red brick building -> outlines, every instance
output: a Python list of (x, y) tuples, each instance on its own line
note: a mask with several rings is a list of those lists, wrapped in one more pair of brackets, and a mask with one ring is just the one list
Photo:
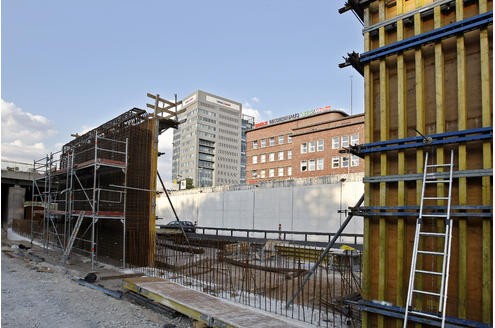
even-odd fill
[(344, 112), (332, 110), (328, 107), (290, 115), (268, 121), (255, 124), (255, 128), (247, 132), (247, 155), (246, 181), (250, 184), (266, 181), (313, 177), (329, 175), (364, 172), (364, 161), (356, 156), (338, 151), (350, 145), (364, 143), (364, 114), (350, 116)]

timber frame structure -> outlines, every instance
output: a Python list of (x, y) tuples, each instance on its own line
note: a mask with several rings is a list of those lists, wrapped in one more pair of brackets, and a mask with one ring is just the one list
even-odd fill
[[(404, 313), (413, 239), (420, 200), (424, 153), (429, 152), (438, 163), (444, 163), (452, 148), (456, 154), (452, 200), (452, 215), (454, 219), (451, 269), (447, 308), (448, 323), (453, 325), (483, 327), (493, 324), (492, 276), (493, 272), (492, 235), (493, 206), (492, 201), (493, 171), (492, 155), (493, 137), (492, 63), (493, 57), (493, 16), (491, 0), (348, 0), (339, 12), (353, 11), (363, 24), (364, 50), (362, 54), (351, 53), (341, 67), (352, 66), (363, 73), (365, 85), (365, 144), (349, 150), (365, 159), (365, 206), (360, 209), (364, 219), (364, 243), (362, 297), (361, 306), (363, 327), (401, 326)], [(434, 325), (438, 323), (415, 318), (418, 324)], [(419, 300), (417, 306), (427, 312), (429, 305)], [(442, 186), (435, 186), (438, 196), (444, 192)], [(445, 204), (438, 202), (439, 210)], [(424, 283), (436, 283), (425, 279)]]

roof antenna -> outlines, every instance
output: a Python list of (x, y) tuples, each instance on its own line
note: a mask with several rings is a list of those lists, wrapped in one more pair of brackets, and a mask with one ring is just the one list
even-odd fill
[(432, 142), (432, 138), (430, 136), (426, 136), (424, 135), (415, 128), (413, 129), (423, 138), (423, 142), (426, 144), (431, 144)]

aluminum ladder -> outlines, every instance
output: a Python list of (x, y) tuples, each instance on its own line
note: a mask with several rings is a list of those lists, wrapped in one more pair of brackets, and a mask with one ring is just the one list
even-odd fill
[(65, 262), (67, 260), (70, 254), (73, 245), (83, 220), (84, 216), (84, 210), (82, 213), (81, 211), (77, 219), (72, 233), (63, 254)]
[[(408, 316), (413, 315), (441, 321), (441, 327), (445, 327), (446, 307), (452, 234), (451, 201), (454, 151), (450, 152), (450, 163), (444, 164), (428, 164), (428, 154), (426, 152), (419, 215), (417, 219), (406, 305), (403, 328), (407, 327)], [(436, 312), (425, 312), (413, 308), (413, 300), (421, 294), (424, 301), (428, 301), (436, 307)], [(437, 194), (440, 185), (447, 189), (447, 196)], [(417, 284), (415, 280), (418, 274), (423, 278), (422, 284)], [(447, 202), (447, 206), (438, 206), (440, 202)], [(428, 185), (438, 187), (428, 189)], [(441, 261), (441, 270), (438, 266)], [(440, 279), (440, 288), (437, 287)], [(418, 256), (420, 261), (418, 269)], [(439, 250), (441, 245), (444, 250)], [(422, 302), (424, 307), (427, 302)], [(432, 192), (436, 195), (431, 196)]]

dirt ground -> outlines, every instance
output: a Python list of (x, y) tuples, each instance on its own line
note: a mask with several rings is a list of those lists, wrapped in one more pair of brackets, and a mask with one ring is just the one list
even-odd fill
[[(192, 327), (192, 320), (176, 313), (165, 314), (134, 304), (125, 293), (121, 299), (111, 297), (102, 292), (79, 284), (77, 280), (91, 271), (91, 264), (82, 257), (72, 255), (70, 263), (63, 266), (60, 261), (60, 255), (45, 251), (39, 247), (31, 245), (25, 241), (7, 239), (7, 234), (2, 230), (1, 279), (1, 327), (72, 328), (95, 327), (128, 327), (179, 328)], [(109, 279), (95, 282), (112, 290), (123, 292), (121, 279)], [(120, 274), (116, 268), (99, 265), (96, 269), (98, 278), (107, 275)], [(19, 244), (33, 248), (27, 249), (19, 248)]]

